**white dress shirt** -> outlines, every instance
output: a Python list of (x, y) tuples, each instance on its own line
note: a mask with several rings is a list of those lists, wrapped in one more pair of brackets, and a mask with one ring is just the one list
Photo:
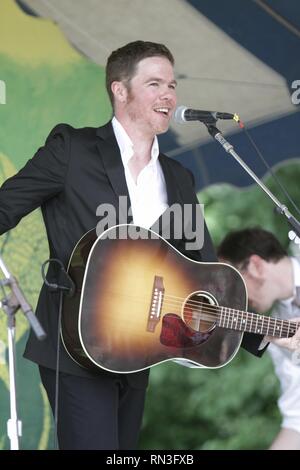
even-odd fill
[[(280, 382), (281, 392), (278, 402), (278, 406), (282, 415), (282, 427), (295, 430), (300, 433), (300, 365), (292, 360), (293, 352), (272, 343), (267, 347), (273, 361), (276, 373)], [(283, 319), (290, 319), (300, 315), (300, 305), (295, 303), (296, 291), (296, 287), (300, 287), (300, 259), (296, 258), (291, 258), (293, 264), (294, 286), (294, 297), (277, 303), (272, 311), (272, 316)]]
[(151, 151), (151, 158), (149, 162), (138, 175), (136, 184), (128, 166), (129, 161), (134, 154), (134, 147), (132, 142), (127, 133), (119, 121), (113, 116), (112, 123), (113, 129), (119, 147), (124, 168), (126, 181), (131, 202), (131, 206), (133, 219), (133, 223), (145, 228), (150, 228), (153, 224), (168, 207), (168, 203), (166, 185), (162, 169), (158, 159), (159, 153), (159, 149), (157, 137), (155, 135)]

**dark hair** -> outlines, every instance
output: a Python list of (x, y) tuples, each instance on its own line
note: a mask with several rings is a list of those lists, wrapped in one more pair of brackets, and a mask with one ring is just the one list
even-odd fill
[(275, 236), (270, 232), (257, 227), (255, 227), (228, 233), (219, 246), (217, 251), (219, 258), (226, 260), (235, 266), (242, 264), (244, 269), (247, 266), (250, 256), (254, 254), (258, 255), (266, 261), (278, 261), (287, 255), (287, 253)]
[(140, 61), (146, 58), (159, 56), (164, 57), (169, 60), (172, 65), (174, 65), (174, 57), (166, 46), (162, 44), (146, 41), (142, 41), (138, 40), (130, 43), (112, 52), (107, 61), (106, 68), (106, 86), (112, 105), (114, 105), (114, 99), (111, 87), (112, 82), (117, 81), (124, 81), (127, 87), (128, 86), (136, 71), (137, 66)]

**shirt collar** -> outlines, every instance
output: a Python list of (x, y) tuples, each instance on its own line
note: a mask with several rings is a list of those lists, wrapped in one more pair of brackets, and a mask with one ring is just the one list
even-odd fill
[[(114, 115), (112, 120), (112, 124), (115, 136), (120, 150), (122, 161), (124, 166), (128, 164), (128, 162), (134, 153), (134, 147), (132, 142), (130, 138), (124, 128)], [(150, 163), (154, 164), (157, 160), (159, 155), (159, 146), (157, 136), (155, 136), (153, 142), (151, 150), (151, 158)]]

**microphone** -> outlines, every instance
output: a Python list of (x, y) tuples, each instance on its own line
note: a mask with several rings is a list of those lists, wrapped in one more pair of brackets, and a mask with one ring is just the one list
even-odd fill
[(174, 114), (174, 121), (180, 124), (189, 121), (200, 121), (206, 123), (212, 123), (219, 119), (232, 119), (239, 122), (239, 117), (237, 114), (225, 113), (226, 112), (209, 111), (190, 109), (184, 106), (179, 106), (176, 110)]

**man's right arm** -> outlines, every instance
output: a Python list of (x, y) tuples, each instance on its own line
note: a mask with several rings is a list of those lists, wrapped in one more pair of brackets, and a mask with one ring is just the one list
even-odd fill
[(0, 190), (0, 234), (4, 233), (17, 225), (22, 217), (26, 215), (38, 207), (48, 199), (63, 190), (65, 178), (67, 172), (70, 150), (70, 127), (66, 125), (58, 125), (50, 133), (45, 143), (17, 174), (5, 181)]

